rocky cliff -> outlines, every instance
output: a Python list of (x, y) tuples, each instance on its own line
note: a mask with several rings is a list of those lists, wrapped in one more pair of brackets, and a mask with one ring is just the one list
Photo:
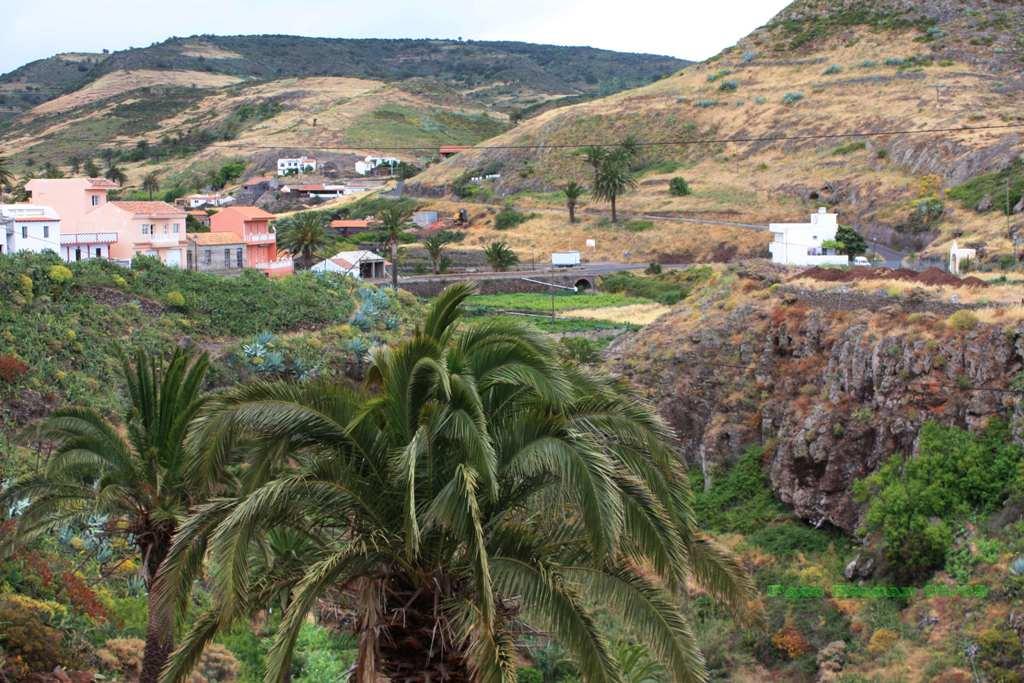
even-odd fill
[(950, 318), (962, 305), (935, 298), (841, 287), (823, 290), (781, 283), (777, 276), (753, 273), (741, 266), (722, 273), (704, 292), (682, 303), (642, 332), (609, 350), (609, 362), (622, 375), (644, 388), (679, 434), (683, 458), (702, 469), (708, 482), (750, 443), (764, 443), (767, 472), (776, 495), (812, 524), (834, 526), (853, 533), (862, 512), (851, 496), (852, 485), (894, 452), (913, 453), (919, 428), (928, 419), (976, 430), (994, 415), (1013, 420), (1016, 435), (1020, 438), (1024, 407), (1017, 377), (1024, 365), (1024, 323), (980, 323), (972, 313)]

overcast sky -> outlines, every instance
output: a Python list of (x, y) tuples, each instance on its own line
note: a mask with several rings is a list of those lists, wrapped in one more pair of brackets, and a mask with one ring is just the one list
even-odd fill
[(0, 51), (0, 72), (7, 72), (27, 62), (60, 52), (113, 50), (150, 45), (174, 35), (215, 34), (228, 35), (270, 33), (334, 37), (403, 37), (462, 38), (480, 40), (511, 40), (569, 45), (584, 45), (613, 50), (654, 53), (696, 60), (707, 58), (762, 25), (787, 4), (787, 0), (417, 0), (354, 1), (350, 0), (180, 0), (96, 0), (89, 2), (66, 0), (26, 0), (6, 2), (0, 16), (5, 27), (3, 47)]

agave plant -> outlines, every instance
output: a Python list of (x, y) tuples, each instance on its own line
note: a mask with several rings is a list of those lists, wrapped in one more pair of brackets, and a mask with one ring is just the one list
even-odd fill
[[(698, 529), (690, 507), (687, 478), (670, 446), (672, 433), (655, 413), (619, 383), (562, 363), (542, 335), (515, 322), (487, 321), (462, 329), (459, 311), (472, 290), (460, 284), (441, 295), (414, 336), (395, 347), (375, 349), (364, 388), (329, 382), (260, 382), (216, 395), (189, 435), (198, 458), (194, 469), (215, 480), (232, 460), (238, 443), (257, 450), (247, 494), (202, 505), (179, 531), (161, 579), (161, 603), (180, 603), (208, 558), (214, 606), (195, 622), (165, 671), (164, 683), (184, 680), (209, 640), (220, 630), (286, 594), (287, 607), (267, 660), (266, 683), (286, 679), (300, 626), (321, 600), (333, 601), (352, 611), (359, 650), (351, 680), (366, 683), (378, 680), (513, 682), (516, 678), (517, 637), (529, 629), (545, 629), (564, 647), (587, 682), (622, 681), (624, 673), (594, 620), (593, 604), (612, 611), (674, 681), (705, 681), (704, 662), (683, 607), (687, 585), (695, 582), (738, 613), (745, 614), (754, 589), (738, 564)], [(254, 550), (285, 530), (309, 540), (299, 557), (271, 582), (253, 567)]]

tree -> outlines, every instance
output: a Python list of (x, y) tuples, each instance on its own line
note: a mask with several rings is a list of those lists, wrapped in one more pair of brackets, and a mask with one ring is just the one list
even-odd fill
[(94, 160), (90, 158), (85, 161), (83, 165), (83, 171), (87, 177), (98, 177), (100, 174), (100, 170)]
[(301, 268), (306, 269), (310, 268), (331, 243), (325, 227), (325, 220), (323, 216), (315, 212), (310, 211), (297, 214), (282, 225), (278, 223), (278, 243), (294, 257)]
[(576, 223), (576, 209), (579, 200), (585, 192), (585, 188), (575, 181), (571, 181), (562, 189), (566, 199), (566, 205), (569, 213), (570, 223)]
[(617, 197), (638, 185), (631, 167), (639, 150), (638, 142), (628, 137), (622, 144), (613, 149), (597, 146), (584, 147), (582, 151), (585, 161), (594, 169), (594, 177), (592, 193), (596, 198), (610, 202), (613, 222), (617, 222)]
[(81, 171), (82, 162), (81, 158), (76, 155), (72, 155), (68, 160), (68, 163), (70, 170), (73, 175), (77, 175)]
[[(39, 534), (57, 525), (101, 515), (110, 516), (107, 528), (132, 540), (139, 556), (145, 585), (151, 596), (159, 586), (158, 574), (170, 549), (178, 519), (210, 489), (210, 483), (187, 469), (184, 443), (187, 427), (206, 400), (201, 389), (208, 366), (206, 355), (192, 356), (178, 349), (167, 362), (139, 351), (121, 364), (131, 403), (120, 424), (111, 423), (93, 409), (77, 408), (54, 412), (42, 425), (42, 434), (58, 444), (44, 472), (15, 481), (0, 497), (1, 504), (29, 502), (18, 518), (17, 532), (20, 539)], [(174, 645), (174, 613), (159, 610), (157, 601), (150, 599), (141, 683), (154, 683)]]
[(15, 182), (15, 178), (14, 174), (11, 170), (9, 160), (5, 157), (0, 157), (0, 202), (2, 202), (3, 195), (5, 188), (13, 188)]
[(398, 245), (401, 235), (404, 231), (411, 217), (412, 211), (395, 202), (378, 211), (377, 218), (386, 236), (386, 241), (390, 252), (392, 285), (397, 291), (398, 283)]
[(445, 248), (449, 241), (448, 237), (441, 232), (437, 232), (423, 240), (423, 245), (431, 261), (434, 274), (440, 273), (442, 263), (447, 260), (444, 254)]
[(126, 176), (116, 164), (110, 166), (104, 174), (105, 178), (120, 185), (125, 183), (127, 179)]
[(65, 174), (52, 162), (48, 161), (43, 164), (42, 174), (44, 178), (55, 179), (63, 178)]
[(290, 669), (297, 636), (310, 611), (321, 599), (344, 604), (353, 611), (358, 650), (351, 680), (361, 683), (379, 680), (510, 683), (516, 680), (516, 634), (539, 628), (551, 633), (574, 659), (585, 681), (619, 681), (622, 673), (594, 617), (595, 606), (616, 616), (674, 681), (704, 681), (707, 674), (683, 604), (688, 583), (698, 585), (739, 614), (747, 615), (754, 588), (736, 561), (700, 531), (693, 516), (686, 472), (671, 448), (671, 432), (655, 411), (614, 380), (562, 364), (544, 336), (516, 321), (489, 321), (461, 329), (461, 310), (473, 289), (464, 283), (447, 289), (434, 303), (412, 337), (393, 348), (375, 352), (365, 389), (330, 380), (264, 382), (219, 393), (195, 424), (189, 442), (198, 444), (196, 469), (216, 474), (229, 468), (234, 443), (251, 443), (289, 464), (249, 493), (200, 507), (177, 536), (162, 579), (164, 597), (192, 584), (200, 570), (196, 547), (207, 551), (214, 599), (175, 652), (161, 681), (175, 683), (187, 677), (205, 644), (264, 600), (266, 581), (249, 566), (253, 550), (275, 529), (290, 529), (312, 539), (314, 550), (302, 550), (301, 575), (286, 580), (293, 591), (268, 656), (264, 681), (280, 681)]
[(848, 226), (839, 226), (836, 235), (835, 240), (843, 244), (843, 252), (851, 257), (864, 254), (867, 250), (867, 244), (864, 238), (852, 228)]
[(152, 200), (154, 194), (160, 190), (159, 177), (156, 171), (152, 171), (145, 176), (142, 183), (142, 187), (143, 191), (147, 192), (150, 200)]
[(497, 241), (491, 243), (485, 248), (484, 253), (486, 259), (489, 265), (496, 271), (504, 271), (514, 265), (519, 264), (519, 257), (511, 250), (506, 242)]

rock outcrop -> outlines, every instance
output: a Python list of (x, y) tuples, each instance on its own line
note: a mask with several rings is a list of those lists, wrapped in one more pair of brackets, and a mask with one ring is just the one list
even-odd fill
[(1024, 365), (1024, 325), (981, 324), (965, 332), (946, 324), (950, 304), (850, 293), (772, 287), (741, 280), (732, 289), (755, 289), (741, 297), (734, 293), (695, 304), (685, 302), (648, 328), (609, 351), (611, 366), (645, 390), (677, 432), (683, 457), (703, 470), (706, 483), (754, 442), (764, 444), (767, 471), (777, 496), (813, 525), (829, 524), (853, 533), (862, 511), (851, 495), (854, 482), (870, 473), (894, 452), (913, 454), (919, 428), (927, 419), (977, 430), (993, 415), (1014, 420), (1016, 437), (1024, 420), (1024, 394), (1009, 389)]

